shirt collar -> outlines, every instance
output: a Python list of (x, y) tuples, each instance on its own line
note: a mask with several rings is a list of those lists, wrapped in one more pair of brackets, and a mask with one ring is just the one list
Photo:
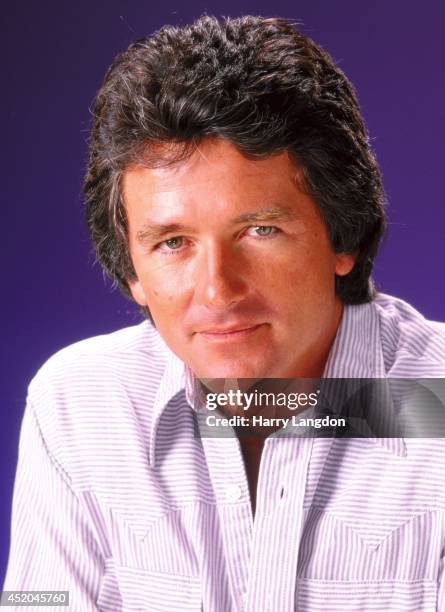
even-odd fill
[[(386, 378), (387, 374), (383, 355), (379, 317), (374, 302), (358, 305), (347, 305), (343, 307), (342, 317), (323, 374), (323, 378)], [(153, 416), (150, 431), (149, 460), (151, 467), (155, 462), (155, 447), (157, 427), (163, 411), (171, 399), (180, 392), (185, 391), (185, 396), (189, 405), (193, 407), (194, 387), (194, 377), (192, 371), (170, 350), (166, 350), (167, 361), (155, 399), (153, 410)], [(386, 438), (366, 438), (398, 456), (406, 456), (407, 452), (405, 441), (402, 437)], [(394, 411), (391, 401), (388, 406)]]
[(149, 464), (153, 467), (155, 463), (155, 447), (157, 430), (161, 416), (163, 412), (170, 400), (185, 389), (190, 387), (190, 382), (186, 367), (183, 361), (176, 356), (172, 351), (168, 350), (166, 365), (154, 401), (150, 431), (149, 452)]
[[(387, 379), (387, 372), (383, 354), (380, 321), (375, 302), (371, 302), (360, 305), (344, 305), (339, 327), (328, 357), (323, 376), (327, 378), (350, 378)], [(377, 437), (367, 438), (367, 439), (396, 455), (402, 457), (407, 455), (407, 449), (403, 437), (393, 437), (389, 438)], [(390, 389), (387, 390), (385, 406), (391, 411), (389, 418), (395, 421), (396, 415), (391, 396)]]

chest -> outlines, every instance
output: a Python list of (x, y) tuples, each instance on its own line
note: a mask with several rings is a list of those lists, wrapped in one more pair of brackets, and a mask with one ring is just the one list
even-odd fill
[(239, 437), (242, 456), (247, 478), (253, 514), (255, 514), (258, 477), (260, 468), (261, 457), (264, 444), (264, 438), (256, 437), (252, 436), (248, 437)]
[[(275, 440), (246, 451), (236, 438), (200, 440), (186, 436), (182, 426), (182, 439), (161, 431), (154, 470), (133, 466), (133, 477), (119, 483), (119, 475), (114, 474), (114, 492), (102, 487), (97, 490), (98, 510), (94, 515), (109, 543), (109, 557), (101, 591), (106, 598), (107, 589), (119, 589), (125, 610), (200, 610), (215, 612), (264, 610), (290, 612), (337, 608), (347, 611), (383, 609), (404, 611), (433, 612), (437, 595), (437, 581), (445, 531), (441, 501), (436, 494), (441, 489), (439, 471), (434, 467), (440, 457), (430, 457), (433, 446), (418, 447), (410, 459), (397, 457), (364, 441), (344, 441), (333, 446), (307, 440)], [(254, 522), (252, 514), (251, 487), (256, 493)]]

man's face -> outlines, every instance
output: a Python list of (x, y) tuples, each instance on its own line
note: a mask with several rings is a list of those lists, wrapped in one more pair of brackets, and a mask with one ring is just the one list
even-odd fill
[(190, 159), (171, 168), (151, 169), (140, 166), (129, 168), (123, 176), (123, 194), (128, 222), (130, 252), (138, 280), (131, 284), (132, 295), (139, 304), (148, 307), (159, 332), (167, 344), (200, 378), (247, 378), (320, 376), (341, 316), (341, 305), (334, 291), (335, 274), (347, 274), (353, 267), (353, 257), (334, 253), (316, 203), (297, 186), (298, 169), (285, 152), (256, 162), (242, 156), (232, 144), (213, 138), (202, 143)]

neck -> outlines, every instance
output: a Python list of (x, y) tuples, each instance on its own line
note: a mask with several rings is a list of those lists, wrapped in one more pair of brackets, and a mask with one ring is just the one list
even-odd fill
[(326, 364), (342, 318), (343, 310), (343, 304), (338, 298), (335, 303), (331, 324), (325, 329), (323, 334), (318, 340), (316, 346), (311, 346), (310, 350), (300, 358), (298, 362), (286, 373), (280, 376), (284, 378), (322, 378), (324, 373)]

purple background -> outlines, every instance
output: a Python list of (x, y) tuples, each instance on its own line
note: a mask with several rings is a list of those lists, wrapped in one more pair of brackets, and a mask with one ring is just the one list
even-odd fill
[(408, 300), (430, 318), (445, 320), (443, 263), (445, 214), (443, 206), (444, 80), (444, 33), (445, 6), (440, 0), (424, 2), (334, 0), (264, 1), (212, 0), (208, 2), (96, 0), (28, 2), (3, 3), (2, 60), (2, 134), (3, 203), (2, 208), (3, 312), (1, 396), (3, 408), (0, 525), (0, 580), (2, 584), (9, 542), (10, 503), (17, 455), (17, 443), (27, 384), (39, 366), (56, 350), (77, 340), (138, 322), (138, 310), (105, 283), (99, 267), (94, 264), (81, 210), (81, 182), (86, 156), (90, 105), (104, 73), (114, 55), (139, 36), (146, 35), (166, 23), (184, 24), (203, 13), (232, 16), (249, 13), (292, 18), (304, 23), (301, 29), (325, 47), (355, 84), (383, 173), (388, 196), (390, 228), (376, 266), (375, 277), (381, 289)]

